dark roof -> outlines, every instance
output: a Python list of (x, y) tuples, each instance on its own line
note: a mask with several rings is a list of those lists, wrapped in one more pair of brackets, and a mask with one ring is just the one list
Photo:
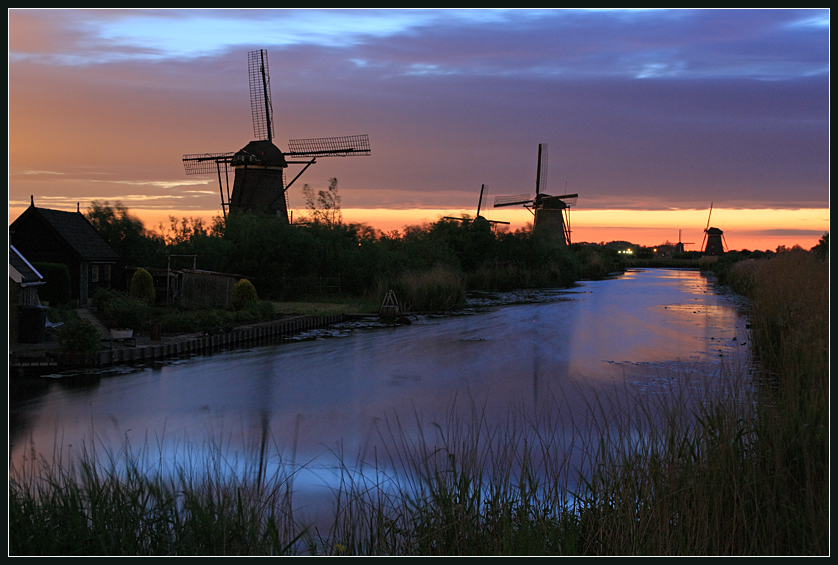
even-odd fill
[(13, 245), (9, 245), (9, 265), (14, 268), (21, 277), (20, 281), (15, 281), (21, 284), (29, 284), (43, 282), (43, 277), (20, 253)]
[(117, 253), (96, 230), (90, 222), (79, 212), (69, 212), (36, 207), (32, 204), (10, 227), (13, 231), (15, 224), (28, 214), (37, 214), (57, 231), (56, 232), (84, 259), (89, 260), (119, 261), (120, 257)]
[(287, 163), (281, 151), (272, 142), (265, 140), (256, 140), (249, 143), (234, 155), (231, 162), (234, 166), (239, 165), (253, 164), (265, 166), (283, 167), (287, 167)]

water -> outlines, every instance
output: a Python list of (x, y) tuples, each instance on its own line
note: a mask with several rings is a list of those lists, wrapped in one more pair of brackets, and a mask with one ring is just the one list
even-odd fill
[(40, 393), (10, 402), (10, 464), (17, 464), (34, 450), (50, 458), (57, 450), (70, 457), (84, 446), (150, 445), (167, 459), (183, 453), (184, 445), (200, 450), (206, 437), (213, 437), (235, 454), (252, 448), (266, 425), (275, 448), (313, 473), (312, 488), (332, 486), (333, 477), (315, 472), (335, 466), (337, 457), (370, 459), (380, 443), (379, 432), (396, 417), (411, 429), (446, 421), (454, 413), (468, 414), (472, 400), (490, 423), (504, 421), (513, 405), (524, 411), (561, 404), (561, 421), (590, 421), (592, 404), (617, 392), (647, 395), (713, 387), (727, 388), (732, 374), (748, 366), (747, 329), (732, 297), (719, 293), (705, 275), (693, 270), (637, 270), (611, 280), (585, 282), (542, 303), (501, 306), (479, 314), (440, 318), (423, 318), (409, 326), (340, 332), (341, 337), (236, 350), (148, 368), (128, 368), (98, 376), (43, 379)]

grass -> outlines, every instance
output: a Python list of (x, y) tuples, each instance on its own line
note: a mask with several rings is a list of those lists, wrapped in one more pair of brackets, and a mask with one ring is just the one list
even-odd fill
[(276, 312), (283, 315), (298, 315), (321, 316), (337, 314), (358, 313), (376, 313), (380, 305), (380, 301), (359, 299), (348, 302), (275, 302), (272, 303)]
[[(511, 405), (505, 421), (490, 424), (484, 408), (470, 399), (465, 411), (452, 406), (448, 420), (430, 424), (396, 414), (387, 415), (379, 429), (382, 448), (366, 460), (349, 461), (343, 453), (335, 453), (339, 485), (334, 492), (334, 512), (320, 525), (298, 523), (293, 506), (293, 473), (266, 475), (265, 446), (272, 445), (263, 430), (260, 446), (243, 462), (229, 460), (221, 444), (211, 445), (204, 459), (165, 463), (148, 448), (135, 455), (128, 448), (102, 459), (91, 450), (67, 465), (54, 456), (50, 464), (31, 457), (27, 469), (10, 469), (10, 554), (80, 554), (181, 555), (188, 554), (443, 555), (825, 555), (829, 554), (828, 265), (811, 254), (792, 252), (735, 267), (733, 284), (751, 297), (751, 338), (760, 363), (749, 372), (733, 371), (718, 376), (730, 386), (727, 391), (639, 397), (631, 394), (598, 398), (589, 405), (587, 419), (565, 421), (567, 399), (559, 393), (538, 413)], [(272, 459), (284, 461), (278, 449)], [(744, 374), (754, 382), (737, 381)]]

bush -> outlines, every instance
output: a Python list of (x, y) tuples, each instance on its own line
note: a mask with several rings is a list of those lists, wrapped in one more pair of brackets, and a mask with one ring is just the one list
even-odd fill
[(132, 277), (129, 287), (129, 293), (131, 297), (144, 302), (152, 306), (155, 301), (155, 291), (153, 279), (149, 272), (142, 268), (138, 268)]
[(153, 308), (146, 302), (121, 292), (108, 289), (99, 289), (93, 297), (94, 304), (98, 310), (99, 316), (108, 327), (115, 328), (128, 328), (136, 330), (142, 330), (148, 327), (152, 314)]
[(235, 310), (241, 310), (257, 302), (258, 298), (255, 287), (253, 285), (248, 279), (240, 279), (234, 286), (232, 290), (232, 304)]
[(101, 337), (99, 332), (95, 326), (89, 321), (85, 319), (81, 319), (76, 316), (72, 317), (68, 316), (59, 330), (58, 337), (60, 347), (64, 353), (80, 354), (84, 355), (93, 353), (99, 350), (101, 346)]

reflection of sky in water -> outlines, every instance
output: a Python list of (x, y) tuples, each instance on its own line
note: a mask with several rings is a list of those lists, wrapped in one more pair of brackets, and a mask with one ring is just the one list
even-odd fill
[[(472, 398), (489, 423), (504, 422), (511, 404), (531, 408), (537, 403), (561, 397), (562, 418), (585, 418), (593, 400), (588, 388), (599, 394), (625, 389), (626, 383), (640, 392), (668, 392), (677, 388), (708, 387), (706, 380), (720, 377), (723, 367), (747, 365), (746, 333), (732, 300), (716, 293), (698, 271), (632, 271), (615, 280), (586, 282), (566, 294), (572, 300), (503, 307), (478, 315), (428, 319), (407, 327), (357, 331), (347, 337), (233, 351), (104, 379), (79, 389), (55, 380), (43, 395), (11, 408), (17, 424), (12, 436), (11, 462), (21, 457), (31, 439), (39, 452), (50, 454), (55, 443), (64, 444), (65, 455), (90, 442), (92, 429), (101, 444), (119, 445), (124, 439), (164, 451), (167, 458), (188, 444), (201, 445), (210, 434), (237, 455), (246, 452), (260, 432), (262, 414), (268, 414), (274, 446), (287, 462), (293, 453), (297, 463), (311, 462), (309, 468), (335, 465), (334, 453), (343, 453), (345, 460), (369, 459), (387, 420), (393, 426), (397, 414), (404, 431), (417, 434), (416, 422), (446, 421), (456, 400), (457, 413), (467, 413)], [(321, 488), (337, 479), (327, 473), (314, 480)], [(562, 435), (560, 425), (553, 424), (550, 434)]]

